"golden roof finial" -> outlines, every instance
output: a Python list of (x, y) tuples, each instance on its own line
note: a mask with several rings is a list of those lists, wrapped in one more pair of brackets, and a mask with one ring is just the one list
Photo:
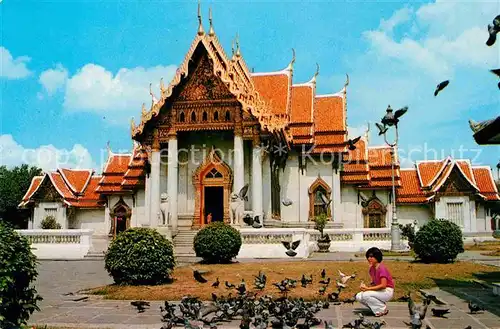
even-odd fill
[(152, 105), (156, 105), (154, 104), (158, 103), (158, 101), (156, 97), (154, 95), (152, 91), (152, 83), (150, 83), (150, 94), (152, 98)]
[(290, 63), (289, 64), (287, 69), (291, 71), (293, 71), (293, 66), (296, 60), (296, 54), (294, 48), (292, 48), (292, 59)]
[(317, 76), (319, 75), (319, 70), (320, 68), (318, 63), (316, 63), (316, 72), (315, 72), (313, 77), (311, 81), (312, 83), (316, 83)]
[(239, 36), (237, 32), (236, 37), (236, 55), (237, 57), (241, 56), (240, 49), (239, 40)]
[(198, 29), (198, 35), (204, 35), (204, 31), (202, 23), (201, 8), (201, 0), (198, 0), (198, 20), (199, 24)]
[(346, 81), (344, 85), (344, 87), (347, 87), (349, 84), (349, 76), (346, 72)]
[(110, 141), (108, 140), (106, 145), (107, 145), (108, 158), (109, 157), (110, 157), (112, 153), (112, 151), (110, 145)]
[[(132, 115), (130, 124), (131, 134), (133, 135), (134, 132), (136, 127), (134, 118)], [(109, 147), (108, 152), (110, 152), (110, 148)], [(108, 142), (108, 148), (109, 146), (109, 140)]]
[(163, 76), (160, 80), (160, 84), (161, 96), (165, 93), (166, 90), (163, 82)]
[(143, 117), (147, 114), (147, 110), (144, 102), (142, 105), (141, 114), (142, 118)]
[(209, 25), (210, 23), (209, 34), (210, 36), (214, 36), (215, 34), (213, 26), (213, 22), (212, 13), (211, 7), (209, 7)]
[(233, 57), (235, 54), (235, 49), (234, 47), (235, 39), (232, 39), (231, 44), (231, 53)]

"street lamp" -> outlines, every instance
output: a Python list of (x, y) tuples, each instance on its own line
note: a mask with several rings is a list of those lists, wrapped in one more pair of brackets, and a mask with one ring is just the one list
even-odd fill
[[(407, 112), (408, 108), (406, 106), (393, 113), (393, 109), (389, 105), (384, 116), (381, 120), (381, 124), (376, 122), (376, 125), (379, 130), (379, 135), (384, 135), (384, 140), (387, 145), (391, 147), (391, 162), (392, 184), (392, 213), (391, 236), (391, 251), (401, 251), (401, 246), (400, 231), (397, 219), (396, 204), (395, 179), (394, 169), (395, 157), (395, 147), (397, 147), (398, 137), (398, 128), (399, 118)], [(393, 142), (389, 142), (387, 138), (387, 132), (391, 126), (395, 128), (395, 138)]]

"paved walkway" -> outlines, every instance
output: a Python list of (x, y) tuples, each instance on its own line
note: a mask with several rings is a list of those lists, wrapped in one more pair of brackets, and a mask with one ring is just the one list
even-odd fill
[[(131, 305), (129, 301), (119, 301), (103, 300), (96, 296), (91, 296), (87, 299), (76, 301), (83, 296), (65, 294), (77, 292), (82, 289), (110, 284), (112, 281), (105, 271), (103, 261), (41, 261), (39, 267), (39, 278), (37, 282), (37, 289), (44, 298), (40, 305), (42, 311), (34, 313), (30, 320), (31, 324), (46, 324), (52, 326), (80, 328), (132, 328), (143, 329), (152, 328), (159, 329), (162, 325), (159, 307), (162, 303), (158, 301), (151, 302), (151, 308), (139, 315)], [(437, 290), (432, 292), (450, 305), (451, 313), (448, 319), (438, 319), (430, 316), (424, 321), (432, 328), (440, 329), (453, 328), (461, 329), (471, 324), (472, 328), (500, 328), (500, 297), (493, 297), (490, 290), (477, 287), (471, 290), (461, 289), (454, 291)], [(334, 306), (317, 314), (318, 318), (326, 320), (332, 320), (335, 327), (341, 327), (356, 317), (355, 313), (363, 309), (360, 304), (355, 302), (354, 306), (348, 305)], [(390, 303), (390, 313), (384, 318), (387, 324), (386, 328), (406, 328), (403, 322), (408, 320), (408, 311), (405, 303)], [(484, 301), (489, 311), (479, 315), (468, 315), (466, 300)], [(238, 323), (234, 322), (219, 328), (238, 328)], [(337, 254), (329, 254), (331, 258), (341, 256)], [(327, 254), (318, 257), (323, 261)]]

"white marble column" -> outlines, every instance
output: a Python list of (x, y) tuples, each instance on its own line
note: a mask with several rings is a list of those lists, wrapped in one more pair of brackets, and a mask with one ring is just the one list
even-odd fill
[(152, 151), (151, 162), (151, 170), (149, 182), (150, 182), (150, 213), (149, 224), (151, 228), (157, 227), (159, 222), (160, 204), (160, 152), (159, 147), (153, 147)]
[(240, 190), (244, 185), (244, 156), (243, 139), (241, 135), (235, 133), (234, 138), (234, 167), (233, 169), (234, 173), (234, 177), (233, 192), (238, 194)]
[[(145, 178), (145, 188), (144, 199), (145, 197), (144, 204), (144, 212), (143, 214), (145, 218), (142, 222), (146, 225), (144, 226), (150, 226), (151, 221), (150, 202), (151, 198), (150, 194), (151, 186), (151, 173), (149, 173)], [(149, 157), (148, 160), (151, 164), (151, 160)]]
[(336, 170), (334, 169), (332, 173), (332, 190), (331, 199), (332, 197), (331, 207), (332, 221), (336, 223), (342, 223), (341, 195), (340, 171), (341, 170)]
[(251, 187), (252, 195), (253, 216), (259, 216), (261, 223), (263, 218), (262, 213), (263, 194), (262, 179), (262, 166), (261, 149), (259, 145), (253, 145), (252, 166), (252, 185)]
[(177, 232), (178, 222), (178, 143), (176, 135), (170, 135), (168, 143), (168, 154), (167, 177), (168, 182), (167, 187), (169, 199), (170, 217), (171, 223), (171, 227), (174, 237)]

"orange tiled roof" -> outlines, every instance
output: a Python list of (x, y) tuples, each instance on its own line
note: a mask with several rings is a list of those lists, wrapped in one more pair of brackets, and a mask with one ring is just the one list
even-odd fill
[(145, 184), (145, 175), (144, 171), (145, 163), (148, 158), (147, 152), (142, 148), (135, 148), (130, 162), (128, 168), (123, 177), (122, 187), (127, 188), (133, 189), (139, 187), (143, 187)]
[(346, 183), (350, 183), (362, 185), (367, 185), (370, 179), (369, 174), (368, 158), (367, 147), (367, 143), (366, 139), (362, 138), (356, 144), (356, 149), (352, 151), (350, 149), (347, 154), (343, 154), (343, 160), (344, 162), (343, 169), (341, 172), (341, 181)]
[[(51, 184), (59, 194), (62, 200), (66, 205), (81, 208), (98, 208), (103, 206), (100, 202), (100, 195), (96, 191), (97, 184), (101, 178), (100, 176), (93, 176), (93, 170), (84, 170), (59, 169), (55, 172), (51, 172), (47, 173), (43, 176), (37, 176), (33, 178), (30, 186), (18, 207), (26, 207), (33, 199), (33, 197), (41, 185), (45, 182)], [(75, 185), (82, 189), (77, 193), (71, 190), (76, 186), (67, 182), (73, 179), (73, 183), (82, 183), (78, 180), (87, 175), (83, 173), (90, 173), (90, 177), (86, 177), (85, 186)], [(82, 172), (75, 174), (75, 177), (69, 178), (75, 172)], [(61, 172), (64, 172), (64, 178)]]
[(472, 169), (474, 177), (480, 192), (484, 196), (485, 196), (488, 201), (499, 201), (500, 199), (498, 191), (492, 175), (490, 167), (484, 166), (486, 167), (473, 167)]
[(330, 132), (334, 131), (341, 132), (346, 132), (344, 109), (344, 98), (338, 95), (319, 95), (315, 97), (314, 114), (315, 132)]
[(93, 170), (82, 170), (68, 169), (62, 168), (57, 170), (65, 181), (73, 193), (82, 193), (89, 181), (91, 176), (92, 176)]
[(475, 167), (471, 165), (469, 160), (454, 160), (449, 157), (439, 161), (425, 161), (417, 163), (416, 169), (407, 169), (401, 170), (401, 178), (402, 188), (398, 190), (397, 201), (401, 203), (422, 203), (424, 199), (429, 200), (433, 198), (440, 188), (449, 178), (452, 171), (457, 170), (469, 183), (477, 195), (487, 201), (495, 201), (500, 200), (491, 172), (491, 168), (487, 167)]
[[(370, 182), (369, 186), (378, 187), (392, 187), (392, 161), (391, 148), (385, 146), (383, 147), (369, 147), (368, 150), (369, 167), (370, 177)], [(400, 168), (396, 153), (396, 161), (394, 165), (394, 174), (395, 186), (397, 187), (401, 186), (400, 172)]]
[(124, 179), (124, 176), (127, 171), (132, 159), (132, 154), (110, 154), (107, 161), (103, 171), (101, 179), (96, 190), (99, 193), (104, 194), (108, 193), (123, 192), (127, 190), (122, 188), (122, 183)]
[(289, 71), (285, 70), (280, 72), (252, 74), (252, 81), (257, 91), (263, 99), (273, 114), (288, 114), (288, 106), (290, 83), (291, 79)]

